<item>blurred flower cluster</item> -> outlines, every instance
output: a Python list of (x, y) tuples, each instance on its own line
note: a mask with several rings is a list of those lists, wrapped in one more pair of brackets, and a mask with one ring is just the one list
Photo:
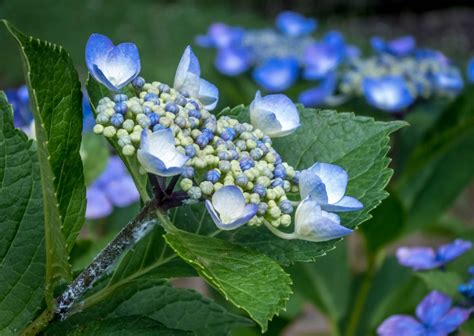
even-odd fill
[[(215, 66), (223, 75), (236, 76), (251, 70), (252, 77), (257, 84), (268, 92), (282, 92), (293, 86), (301, 79), (316, 85), (299, 93), (298, 101), (306, 106), (338, 105), (354, 97), (364, 97), (367, 103), (378, 109), (393, 113), (402, 112), (420, 99), (428, 99), (439, 96), (455, 96), (463, 89), (464, 83), (461, 72), (450, 60), (439, 51), (417, 47), (415, 39), (408, 35), (388, 42), (377, 36), (371, 39), (372, 54), (365, 58), (357, 47), (346, 42), (342, 34), (337, 31), (329, 31), (317, 40), (312, 35), (317, 26), (316, 20), (308, 18), (294, 12), (283, 12), (276, 17), (275, 28), (255, 30), (229, 26), (223, 23), (213, 23), (206, 34), (197, 36), (196, 43), (203, 47), (216, 49)], [(468, 73), (472, 76), (474, 67), (471, 63)]]
[[(186, 48), (177, 68), (173, 86), (156, 81), (149, 83), (139, 76), (140, 62), (136, 46), (129, 43), (123, 43), (116, 46), (105, 36), (93, 33), (86, 46), (86, 61), (90, 72), (95, 79), (113, 91), (114, 95), (104, 97), (98, 102), (96, 122), (93, 131), (119, 143), (123, 156), (136, 156), (144, 173), (149, 173), (151, 184), (156, 179), (157, 196), (164, 191), (159, 181), (166, 182), (166, 177), (174, 177), (164, 192), (169, 199), (178, 197), (187, 204), (203, 201), (213, 221), (220, 230), (232, 230), (244, 225), (264, 225), (274, 234), (284, 239), (300, 239), (314, 241), (324, 241), (341, 237), (351, 233), (351, 229), (342, 226), (337, 212), (357, 211), (364, 207), (356, 198), (344, 195), (349, 178), (345, 169), (332, 164), (316, 162), (313, 166), (300, 172), (285, 162), (272, 145), (272, 138), (285, 136), (295, 131), (300, 125), (299, 113), (294, 103), (286, 95), (278, 94), (263, 96), (258, 91), (249, 108), (250, 123), (246, 123), (225, 115), (218, 117), (210, 112), (216, 106), (218, 99), (218, 89), (212, 84), (201, 78), (199, 61), (190, 47)], [(281, 232), (278, 227), (287, 227), (292, 224), (292, 213), (296, 213), (293, 233)], [(300, 193), (301, 201), (290, 201), (287, 196), (289, 192)], [(172, 191), (180, 175), (180, 191)], [(224, 40), (217, 39), (215, 43), (222, 43), (233, 36), (227, 36)], [(122, 89), (129, 84), (128, 94), (122, 93)]]

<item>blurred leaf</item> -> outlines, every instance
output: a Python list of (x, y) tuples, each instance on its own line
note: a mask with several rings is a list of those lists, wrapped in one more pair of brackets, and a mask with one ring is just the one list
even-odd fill
[(377, 208), (372, 212), (372, 218), (361, 226), (361, 233), (365, 236), (367, 249), (369, 253), (374, 254), (385, 246), (398, 238), (404, 228), (406, 220), (406, 214), (403, 205), (394, 192), (391, 192), (390, 196)]
[(453, 272), (449, 272), (434, 270), (435, 271), (421, 272), (415, 274), (424, 281), (427, 286), (429, 290), (435, 290), (440, 291), (452, 297), (457, 296), (458, 294), (458, 286), (464, 281), (459, 274)]
[(146, 317), (154, 320), (170, 328), (191, 331), (198, 335), (227, 335), (233, 327), (241, 325), (248, 325), (250, 321), (243, 317), (228, 312), (222, 307), (193, 290), (174, 288), (166, 281), (151, 277), (136, 279), (126, 284), (115, 287), (112, 291), (108, 292), (105, 299), (103, 292), (97, 292), (85, 300), (83, 310), (62, 322), (55, 323), (50, 330), (51, 334), (55, 335), (54, 331), (58, 330), (67, 331), (72, 331), (91, 321), (113, 318), (120, 318), (134, 316)]
[[(471, 318), (462, 325), (461, 324), (460, 330), (461, 332), (466, 334), (466, 336), (469, 335), (473, 335), (474, 333), (474, 320), (471, 316)], [(463, 335), (462, 333), (461, 335)]]
[[(298, 104), (302, 126), (294, 133), (286, 137), (273, 139), (273, 145), (283, 159), (299, 170), (309, 167), (318, 161), (332, 163), (342, 166), (349, 173), (349, 180), (346, 194), (358, 198), (364, 205), (364, 209), (360, 211), (341, 214), (342, 223), (352, 229), (372, 216), (368, 213), (377, 206), (388, 194), (384, 189), (388, 183), (393, 171), (387, 167), (390, 161), (386, 156), (389, 149), (389, 135), (407, 124), (401, 121), (383, 122), (378, 122), (366, 117), (356, 116), (351, 113), (338, 113), (334, 111), (307, 109)], [(247, 245), (272, 256), (280, 263), (287, 264), (296, 261), (310, 261), (332, 249), (335, 241), (318, 243), (301, 241), (283, 241), (263, 228), (241, 228), (234, 234), (233, 241)], [(249, 121), (248, 109), (244, 105), (225, 109), (219, 114), (232, 116), (243, 122)]]
[(4, 93), (0, 91), (0, 174), (2, 183), (0, 187), (0, 334), (5, 335), (11, 335), (16, 334), (22, 329), (34, 318), (43, 298), (45, 267), (44, 219), (39, 163), (35, 143), (27, 140), (27, 136), (13, 126), (13, 111), (7, 101)]
[(427, 133), (420, 144), (413, 152), (408, 161), (406, 168), (397, 185), (401, 198), (407, 207), (409, 223), (406, 230), (414, 230), (431, 224), (451, 205), (472, 179), (474, 174), (474, 87), (468, 87), (443, 113), (440, 118)]
[(294, 287), (296, 292), (308, 299), (324, 314), (331, 320), (333, 324), (337, 324), (345, 314), (347, 310), (349, 302), (349, 295), (351, 279), (347, 256), (347, 242), (338, 244), (338, 248), (331, 252), (323, 258), (318, 258), (315, 263), (298, 263), (290, 268), (290, 273), (295, 283)]
[(129, 336), (139, 335), (148, 336), (153, 336), (157, 335), (164, 336), (178, 336), (193, 335), (192, 333), (180, 330), (172, 329), (167, 328), (162, 324), (152, 319), (139, 316), (125, 316), (127, 317), (113, 318), (108, 318), (104, 320), (100, 320), (86, 321), (82, 324), (77, 325), (74, 329), (69, 329), (65, 330), (61, 327), (56, 328), (52, 328), (44, 335), (67, 336), (76, 336), (80, 335), (95, 336), (110, 336), (108, 335)]
[(240, 246), (211, 237), (205, 237), (176, 229), (172, 229), (165, 235), (166, 240), (179, 256), (195, 268), (201, 276), (217, 289), (230, 301), (236, 306), (245, 310), (261, 327), (264, 333), (267, 329), (268, 320), (285, 307), (291, 293), (291, 279), (273, 260), (266, 256)]
[(55, 284), (71, 278), (68, 252), (72, 249), (76, 237), (83, 224), (86, 205), (83, 169), (79, 153), (82, 133), (82, 95), (77, 73), (70, 57), (62, 47), (24, 35), (6, 21), (2, 21), (18, 43), (25, 66), (25, 73), (31, 99), (36, 133), (44, 202), (46, 254), (46, 282), (47, 302), (51, 305)]
[(85, 133), (83, 136), (82, 146), (80, 151), (84, 169), (84, 178), (86, 186), (88, 186), (93, 183), (93, 181), (105, 170), (109, 158), (109, 154), (105, 140), (102, 136), (99, 136), (92, 133)]
[[(118, 144), (117, 138), (112, 139), (108, 137), (109, 142), (116, 151), (128, 169), (133, 179), (140, 194), (142, 201), (145, 202), (149, 200), (150, 198), (147, 191), (147, 176), (144, 174), (140, 174), (140, 165), (135, 155), (133, 156), (124, 156), (122, 153), (122, 148)], [(109, 97), (110, 93), (105, 87), (98, 83), (90, 77), (89, 77), (86, 85), (88, 94), (90, 98), (91, 105), (94, 112), (96, 115), (95, 109), (100, 99), (104, 97)]]

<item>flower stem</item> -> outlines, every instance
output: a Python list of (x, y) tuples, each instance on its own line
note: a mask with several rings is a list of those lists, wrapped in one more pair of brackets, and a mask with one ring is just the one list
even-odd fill
[(280, 238), (284, 239), (289, 240), (297, 239), (298, 237), (293, 233), (286, 233), (281, 231), (277, 229), (268, 222), (269, 221), (264, 220), (263, 222), (266, 227), (274, 234)]

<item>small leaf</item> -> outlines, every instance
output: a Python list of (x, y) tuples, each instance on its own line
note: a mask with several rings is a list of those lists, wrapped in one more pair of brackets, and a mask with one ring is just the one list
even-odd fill
[(415, 274), (424, 281), (427, 286), (429, 290), (435, 290), (440, 291), (452, 297), (457, 296), (458, 294), (458, 287), (463, 281), (462, 277), (458, 273), (435, 270), (434, 271), (424, 272), (419, 272)]
[(266, 256), (254, 251), (216, 238), (197, 235), (173, 228), (165, 235), (166, 240), (178, 255), (194, 267), (202, 277), (217, 289), (230, 301), (236, 306), (245, 310), (261, 327), (264, 333), (267, 329), (268, 320), (285, 307), (291, 293), (291, 279), (273, 260)]
[(32, 104), (38, 148), (38, 152), (43, 192), (45, 221), (46, 261), (46, 295), (48, 304), (51, 304), (55, 285), (64, 280), (70, 280), (71, 276), (68, 255), (83, 224), (86, 204), (82, 162), (79, 153), (82, 128), (82, 95), (77, 73), (70, 57), (62, 47), (24, 35), (6, 21), (2, 21), (18, 43), (25, 66), (25, 73)]
[[(122, 148), (118, 144), (117, 139), (112, 139), (108, 138), (110, 144), (111, 144), (126, 166), (132, 177), (140, 194), (142, 201), (145, 202), (149, 200), (150, 198), (147, 191), (147, 176), (143, 174), (140, 174), (140, 165), (136, 157), (137, 156), (124, 156), (122, 153)], [(96, 81), (89, 77), (86, 85), (92, 108), (95, 114), (95, 109), (98, 103), (101, 98), (109, 96), (110, 92), (103, 86), (96, 82)]]
[(26, 135), (14, 128), (12, 107), (7, 103), (5, 94), (0, 91), (0, 181), (0, 248), (0, 334), (5, 335), (17, 334), (30, 321), (34, 318), (43, 300), (45, 265), (44, 220), (41, 184), (37, 153), (35, 144), (27, 139)]

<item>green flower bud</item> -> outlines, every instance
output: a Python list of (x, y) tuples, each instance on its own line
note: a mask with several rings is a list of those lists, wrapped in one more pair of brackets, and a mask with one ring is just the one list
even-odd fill
[(252, 226), (258, 226), (258, 218), (259, 217), (255, 216), (247, 223), (247, 225)]
[(226, 173), (230, 171), (231, 169), (231, 165), (229, 161), (220, 161), (218, 165), (219, 169), (224, 173)]
[(135, 124), (134, 124), (133, 120), (129, 119), (127, 119), (123, 122), (122, 127), (122, 128), (128, 132), (132, 132), (134, 128)]
[(125, 129), (121, 128), (117, 130), (117, 137), (120, 138), (125, 136), (129, 136), (128, 132)]
[(98, 124), (102, 124), (104, 125), (108, 123), (110, 119), (110, 118), (107, 114), (103, 113), (101, 113), (97, 115), (96, 119), (96, 123)]
[(124, 147), (127, 145), (131, 145), (131, 140), (130, 136), (126, 135), (127, 136), (123, 136), (118, 138), (118, 142), (119, 146)]
[(125, 145), (122, 149), (122, 151), (123, 155), (128, 156), (132, 156), (135, 152), (135, 147), (131, 145)]
[(248, 150), (249, 150), (253, 149), (257, 147), (257, 143), (253, 140), (250, 139), (246, 141), (246, 145)]
[(254, 193), (253, 192), (250, 196), (250, 203), (252, 203), (256, 204), (260, 203), (260, 196), (258, 194)]
[(281, 223), (281, 219), (280, 218), (276, 218), (270, 221), (271, 225), (275, 227), (279, 227)]
[(277, 207), (269, 207), (268, 212), (268, 213), (273, 219), (277, 219), (280, 218), (281, 214), (281, 210)]
[(109, 137), (110, 138), (115, 136), (116, 134), (116, 130), (114, 126), (108, 126), (104, 128), (103, 133), (105, 137)]
[(186, 192), (193, 186), (193, 182), (192, 180), (187, 178), (183, 178), (180, 182), (180, 186), (182, 190)]
[(219, 190), (219, 189), (223, 187), (223, 184), (219, 182), (218, 182), (214, 184), (214, 190), (215, 192)]
[(275, 163), (276, 159), (273, 153), (270, 152), (265, 155), (265, 160), (270, 163)]
[(269, 178), (265, 176), (260, 176), (256, 179), (256, 183), (259, 184), (264, 185), (262, 186), (266, 187), (270, 186), (271, 182), (270, 178)]
[(143, 129), (140, 125), (135, 125), (133, 129), (133, 132), (137, 132), (141, 133)]
[(269, 200), (267, 203), (268, 207), (270, 208), (277, 207), (277, 203), (273, 200)]
[(283, 214), (280, 219), (280, 224), (285, 227), (288, 227), (291, 223), (291, 216), (287, 214)]
[(201, 199), (202, 195), (201, 189), (200, 188), (196, 186), (192, 186), (187, 192), (189, 197), (192, 199), (197, 200)]
[(291, 193), (298, 193), (299, 191), (299, 187), (296, 185), (292, 185), (291, 188)]
[(139, 114), (143, 112), (142, 106), (138, 104), (135, 104), (130, 107), (130, 111), (134, 114)]
[(202, 181), (199, 186), (201, 189), (202, 193), (206, 195), (210, 195), (213, 193), (214, 189), (214, 185), (209, 181)]
[(141, 132), (134, 132), (130, 134), (131, 141), (134, 143), (140, 143), (141, 139)]
[(272, 189), (268, 189), (266, 193), (266, 198), (270, 200), (274, 200), (276, 197), (277, 196), (275, 191)]
[(207, 165), (206, 161), (204, 159), (197, 157), (198, 158), (194, 158), (193, 162), (196, 168), (201, 169), (205, 168)]
[(174, 120), (176, 117), (176, 115), (170, 112), (165, 112), (165, 117), (166, 117), (171, 120)]
[(104, 97), (100, 99), (98, 103), (99, 105), (106, 104), (112, 101), (111, 100), (109, 97)]
[(102, 134), (104, 130), (104, 126), (99, 124), (96, 124), (93, 128), (93, 132), (96, 134)]

